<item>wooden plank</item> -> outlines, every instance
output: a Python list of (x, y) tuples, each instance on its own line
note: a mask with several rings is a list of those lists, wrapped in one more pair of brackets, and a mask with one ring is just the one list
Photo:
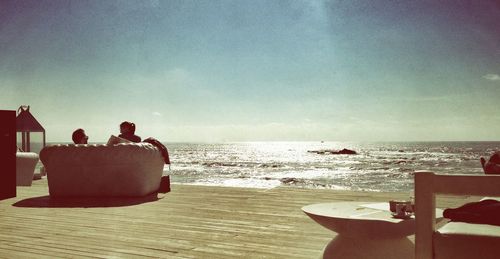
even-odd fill
[(433, 181), (435, 182), (433, 192), (443, 194), (462, 195), (467, 194), (467, 195), (490, 196), (500, 196), (500, 175), (439, 175), (433, 174)]
[[(0, 258), (52, 258), (56, 257), (87, 258), (91, 257), (108, 258), (116, 257), (133, 258), (149, 257), (188, 258), (316, 258), (320, 256), (324, 247), (335, 234), (312, 221), (301, 211), (301, 207), (313, 203), (341, 201), (357, 201), (378, 202), (393, 199), (407, 199), (411, 193), (384, 193), (323, 190), (282, 187), (271, 189), (260, 189), (181, 185), (173, 185), (170, 193), (158, 195), (158, 200), (147, 202), (128, 202), (108, 200), (103, 204), (98, 200), (72, 200), (55, 202), (49, 199), (46, 179), (33, 182), (33, 186), (19, 188), (17, 198), (0, 201)], [(460, 205), (465, 199), (455, 199), (446, 197), (443, 202), (448, 205)]]

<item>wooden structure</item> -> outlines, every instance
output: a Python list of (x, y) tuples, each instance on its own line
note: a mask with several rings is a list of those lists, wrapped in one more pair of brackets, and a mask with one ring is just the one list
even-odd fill
[[(435, 174), (431, 172), (420, 171), (415, 173), (416, 232), (415, 243), (415, 257), (418, 259), (425, 259), (440, 258), (439, 254), (436, 250), (444, 250), (436, 246), (436, 239), (439, 235), (435, 222), (436, 215), (435, 212), (437, 195), (474, 196), (487, 196), (500, 197), (500, 175), (445, 175)], [(483, 244), (488, 243), (478, 235), (469, 235), (474, 237), (478, 242), (468, 242), (465, 246), (457, 242), (451, 249), (458, 255), (451, 257), (446, 256), (443, 258), (498, 258), (498, 253), (500, 249), (497, 242), (494, 246), (496, 250), (488, 250), (491, 246), (484, 248)], [(467, 236), (471, 229), (475, 228), (477, 224), (470, 224), (464, 227), (464, 231), (460, 231), (461, 239)], [(499, 227), (491, 226), (490, 231), (497, 232)], [(448, 235), (447, 239), (452, 240), (451, 235)], [(465, 202), (459, 205), (464, 205)], [(485, 232), (482, 234), (489, 234)]]
[(0, 168), (0, 200), (17, 196), (16, 195), (16, 135), (15, 128), (16, 114), (14, 110), (10, 111), (6, 110), (0, 110), (0, 158), (2, 162)]
[(16, 131), (21, 133), (22, 145), (22, 150), (26, 152), (30, 152), (31, 147), (30, 146), (30, 132), (41, 132), (43, 135), (43, 148), (46, 144), (46, 139), (45, 130), (43, 127), (35, 118), (30, 112), (30, 106), (23, 105), (18, 108), (17, 112), (16, 125)]
[[(331, 240), (335, 233), (317, 224), (301, 211), (301, 207), (314, 203), (344, 201), (354, 201), (381, 202), (393, 199), (406, 199), (410, 193), (389, 193), (357, 192), (279, 187), (271, 189), (259, 189), (182, 185), (173, 184), (171, 193), (161, 194), (150, 200), (120, 200), (108, 199), (101, 201), (89, 199), (49, 199), (46, 179), (34, 181), (32, 187), (18, 187), (18, 197), (0, 201), (0, 258), (288, 258), (319, 258), (323, 251), (325, 244)], [(443, 206), (453, 206), (452, 200), (444, 200)], [(461, 199), (458, 204), (465, 202)]]

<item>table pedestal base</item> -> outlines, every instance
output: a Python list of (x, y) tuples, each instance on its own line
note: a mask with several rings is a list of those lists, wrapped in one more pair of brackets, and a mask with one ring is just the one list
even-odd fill
[(345, 259), (349, 258), (354, 259), (361, 259), (365, 258), (374, 259), (402, 259), (400, 258), (410, 259), (414, 259), (414, 243), (406, 237), (389, 238), (375, 237), (347, 237), (342, 235), (338, 235), (325, 247), (323, 257), (325, 259)]

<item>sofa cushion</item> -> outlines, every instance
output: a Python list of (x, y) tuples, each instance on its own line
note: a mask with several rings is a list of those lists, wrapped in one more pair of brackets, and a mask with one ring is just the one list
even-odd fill
[(499, 258), (500, 252), (500, 226), (496, 226), (484, 224), (476, 224), (460, 222), (449, 222), (435, 232), (433, 237), (434, 243), (434, 254), (435, 258)]
[(457, 208), (449, 208), (444, 210), (444, 217), (449, 219), (455, 222), (462, 222), (480, 224), (488, 224), (493, 225), (500, 226), (500, 201), (493, 199), (484, 199), (478, 202), (471, 202), (463, 205)]
[(115, 145), (121, 143), (132, 143), (132, 141), (122, 138), (114, 136), (115, 135), (111, 135), (106, 145)]

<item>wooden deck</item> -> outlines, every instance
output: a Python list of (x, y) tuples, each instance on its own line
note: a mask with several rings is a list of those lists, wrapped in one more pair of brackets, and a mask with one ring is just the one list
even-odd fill
[[(323, 248), (335, 234), (312, 221), (301, 210), (302, 206), (313, 203), (356, 200), (365, 201), (385, 201), (396, 198), (408, 198), (409, 193), (377, 193), (288, 188), (260, 189), (174, 185), (171, 192), (141, 199), (129, 200), (110, 199), (105, 201), (86, 199), (51, 200), (48, 196), (47, 181), (43, 179), (34, 182), (32, 187), (18, 187), (18, 197), (0, 201), (0, 258), (81, 258), (140, 258), (144, 257), (167, 258), (319, 258)], [(438, 205), (451, 206), (464, 203), (464, 199), (445, 198), (438, 200)]]

